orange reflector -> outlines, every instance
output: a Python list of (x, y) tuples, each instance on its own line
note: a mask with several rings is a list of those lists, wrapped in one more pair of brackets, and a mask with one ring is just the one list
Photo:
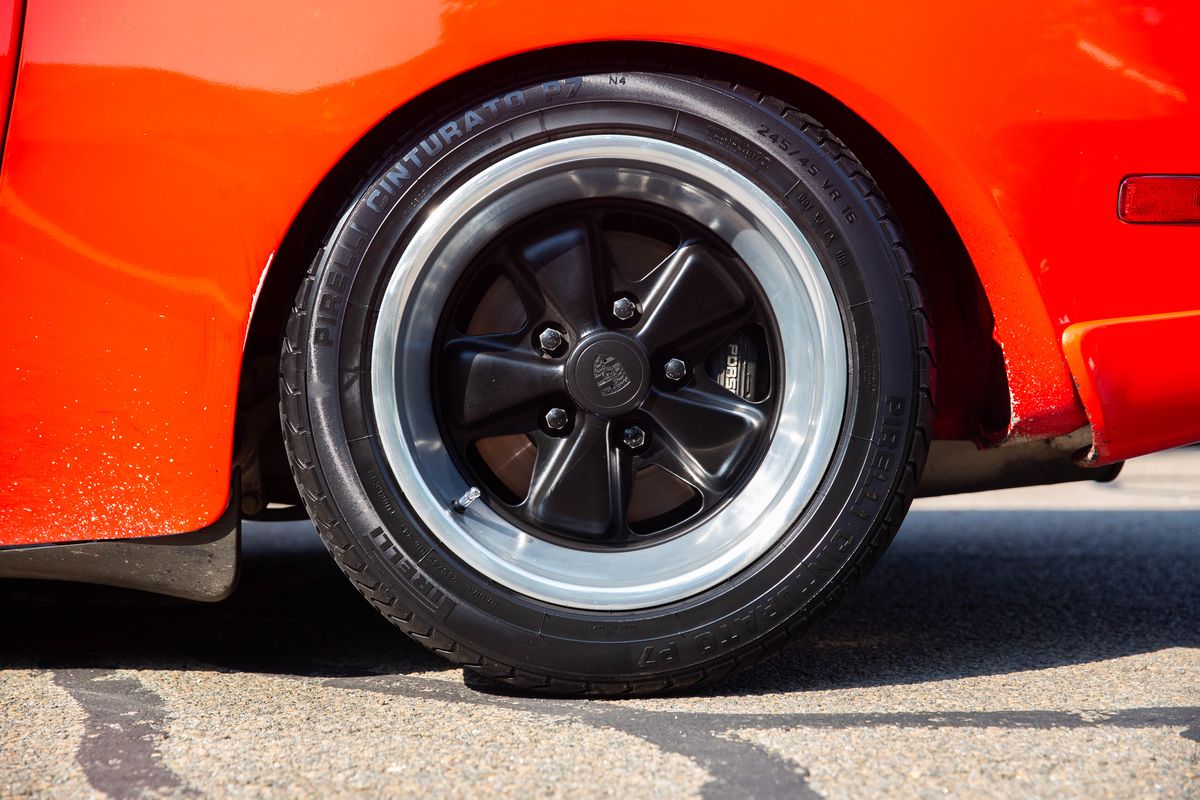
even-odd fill
[(1123, 179), (1120, 189), (1118, 207), (1119, 218), (1129, 223), (1200, 223), (1200, 176), (1135, 176)]

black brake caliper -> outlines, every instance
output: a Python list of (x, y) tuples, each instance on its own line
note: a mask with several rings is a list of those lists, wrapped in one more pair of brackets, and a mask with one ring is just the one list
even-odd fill
[(769, 375), (760, 374), (759, 364), (763, 351), (763, 344), (751, 331), (743, 330), (735, 334), (713, 353), (708, 360), (707, 372), (710, 377), (724, 388), (742, 398), (751, 401), (762, 400), (768, 390)]

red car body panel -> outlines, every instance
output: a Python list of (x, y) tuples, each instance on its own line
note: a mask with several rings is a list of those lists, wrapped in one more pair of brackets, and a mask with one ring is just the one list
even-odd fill
[[(1200, 339), (1200, 312), (1194, 312), (1085, 322), (1070, 326), (1064, 333), (1063, 347), (1094, 429), (1094, 443), (1089, 459), (1099, 463), (1112, 462), (1177, 445), (1181, 439), (1200, 442)], [(1171, 357), (1163, 358), (1164, 349)]]
[(530, 0), (493, 0), (336, 3), (296, 2), (29, 0), (0, 183), (0, 255), (9, 310), (0, 356), (0, 485), (0, 544), (140, 536), (193, 530), (214, 521), (226, 507), (241, 353), (257, 295), (279, 244), (310, 193), (348, 150), (383, 118), (446, 79), (512, 55), (570, 43), (636, 40), (681, 44), (736, 54), (807, 80), (841, 101), (882, 134), (930, 185), (968, 248), (992, 308), (1011, 393), (1010, 439), (1066, 434), (1091, 420), (1104, 458), (1185, 442), (1195, 429), (1169, 417), (1148, 420), (1127, 445), (1111, 422), (1137, 410), (1110, 411), (1103, 388), (1133, 377), (1169, 392), (1171, 347), (1116, 361), (1080, 402), (1061, 344), (1064, 331), (1080, 322), (1192, 311), (1200, 307), (1200, 228), (1123, 225), (1114, 213), (1118, 186), (1125, 174), (1199, 172), (1200, 62), (1194, 55), (1200, 10), (1188, 0), (1157, 3), (1026, 0), (988, 8), (926, 0), (832, 5), (769, 4), (744, 13), (723, 4), (646, 4), (619, 10)]
[[(12, 96), (11, 92), (17, 64), (21, 29), (21, 19), (22, 5), (16, 0), (0, 0), (0, 132), (6, 128)], [(0, 140), (0, 153), (3, 149), (3, 144)]]

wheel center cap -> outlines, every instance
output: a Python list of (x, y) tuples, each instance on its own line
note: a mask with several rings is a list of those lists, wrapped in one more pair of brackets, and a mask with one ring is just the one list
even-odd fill
[(584, 339), (575, 350), (568, 364), (566, 373), (568, 388), (576, 403), (586, 410), (602, 416), (615, 416), (628, 412), (640, 404), (648, 392), (650, 371), (647, 356), (639, 343), (631, 337), (614, 333), (601, 333)]

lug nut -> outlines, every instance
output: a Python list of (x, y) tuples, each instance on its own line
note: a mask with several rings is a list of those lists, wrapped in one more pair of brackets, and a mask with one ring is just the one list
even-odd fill
[(634, 300), (628, 297), (619, 297), (614, 302), (612, 308), (613, 315), (619, 320), (627, 322), (633, 319), (637, 313), (637, 306)]
[(641, 448), (646, 443), (646, 434), (639, 426), (629, 426), (624, 429), (623, 434), (622, 442), (627, 449), (634, 450)]
[(562, 349), (566, 342), (564, 335), (558, 330), (552, 327), (545, 327), (538, 336), (538, 342), (541, 349), (548, 354), (554, 354), (558, 352)]
[(563, 431), (567, 426), (569, 422), (569, 415), (564, 409), (555, 407), (550, 409), (545, 416), (545, 422), (548, 429), (552, 431), (559, 432)]
[(664, 365), (664, 374), (667, 379), (673, 382), (679, 382), (686, 376), (687, 370), (685, 362), (678, 358), (669, 358)]

